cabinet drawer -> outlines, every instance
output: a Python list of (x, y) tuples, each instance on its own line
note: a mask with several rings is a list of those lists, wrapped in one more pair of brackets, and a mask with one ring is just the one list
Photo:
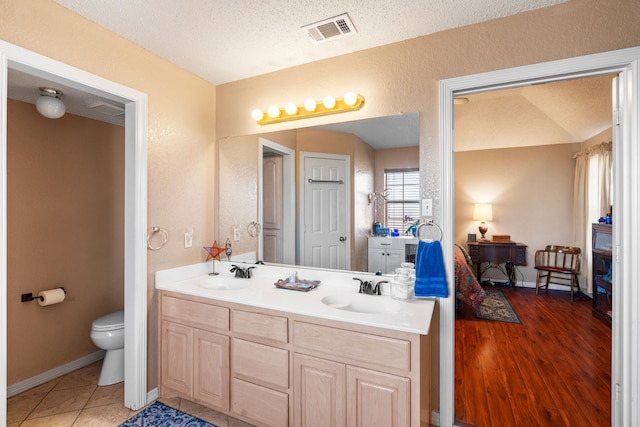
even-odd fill
[(368, 249), (387, 249), (400, 250), (404, 251), (405, 247), (405, 244), (413, 242), (411, 239), (398, 238), (380, 237), (370, 237), (368, 241)]
[(235, 413), (267, 425), (272, 426), (284, 427), (288, 426), (288, 412), (289, 398), (287, 394), (253, 384), (237, 379), (233, 379), (232, 384), (232, 411)]
[(335, 360), (358, 364), (372, 365), (381, 368), (388, 368), (401, 371), (409, 371), (411, 367), (410, 358), (410, 342), (403, 340), (338, 329), (302, 322), (295, 321), (293, 325), (293, 343), (296, 349), (306, 349), (315, 352), (318, 356), (325, 355)]
[(233, 364), (232, 364), (234, 376), (242, 378), (250, 381), (254, 380), (265, 385), (280, 387), (287, 390), (289, 383), (289, 351), (238, 339), (234, 339), (233, 342), (232, 356)]
[(233, 323), (233, 331), (238, 335), (242, 335), (251, 338), (257, 339), (258, 341), (288, 344), (288, 322), (287, 318), (243, 311), (235, 309), (232, 313)]
[(222, 307), (185, 300), (168, 296), (163, 296), (162, 301), (162, 314), (163, 318), (178, 323), (195, 327), (206, 330), (218, 330), (229, 331), (229, 309)]

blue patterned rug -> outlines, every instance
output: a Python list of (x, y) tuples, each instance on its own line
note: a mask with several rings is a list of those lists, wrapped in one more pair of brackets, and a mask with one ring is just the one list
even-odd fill
[(475, 316), (481, 319), (520, 324), (522, 323), (517, 314), (510, 304), (503, 292), (499, 290), (484, 290), (487, 296), (475, 312)]
[(131, 418), (120, 425), (119, 427), (216, 427), (216, 426), (180, 411), (172, 408), (159, 402), (155, 402)]

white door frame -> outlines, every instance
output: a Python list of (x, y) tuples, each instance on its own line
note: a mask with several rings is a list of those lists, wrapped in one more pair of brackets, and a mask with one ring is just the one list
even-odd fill
[[(443, 249), (449, 284), (453, 287), (454, 179), (453, 152), (454, 145), (453, 100), (455, 96), (511, 87), (613, 73), (621, 73), (620, 126), (615, 131), (620, 137), (614, 148), (614, 197), (616, 208), (614, 212), (614, 255), (612, 342), (612, 426), (640, 425), (640, 367), (637, 362), (640, 358), (640, 325), (639, 320), (640, 290), (635, 284), (640, 274), (640, 211), (640, 175), (638, 171), (640, 164), (640, 81), (639, 77), (640, 47), (627, 49), (443, 80), (440, 84), (440, 113), (442, 225), (444, 230)], [(440, 308), (440, 425), (450, 427), (454, 422), (455, 312), (454, 297), (438, 300)]]
[[(282, 243), (283, 251), (282, 255), (284, 264), (295, 264), (295, 151), (289, 148), (259, 136), (258, 165), (258, 222), (262, 228), (264, 224), (263, 197), (264, 191), (263, 170), (264, 148), (266, 147), (281, 154), (283, 158), (283, 208), (283, 224)], [(258, 256), (263, 259), (263, 238), (264, 234), (261, 231), (258, 241)]]
[(146, 219), (147, 215), (147, 95), (116, 83), (0, 40), (0, 160), (0, 246), (0, 401), (0, 425), (6, 425), (7, 371), (7, 133), (7, 77), (9, 68), (24, 72), (104, 97), (125, 105), (125, 185), (124, 274), (125, 338), (125, 406), (135, 410), (147, 404), (147, 299)]

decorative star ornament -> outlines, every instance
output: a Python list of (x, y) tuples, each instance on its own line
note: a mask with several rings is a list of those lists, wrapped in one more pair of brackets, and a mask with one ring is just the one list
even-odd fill
[(220, 261), (220, 254), (224, 252), (226, 248), (222, 247), (218, 247), (217, 241), (214, 241), (213, 245), (210, 247), (203, 247), (203, 248), (208, 254), (206, 260), (207, 261), (214, 259)]

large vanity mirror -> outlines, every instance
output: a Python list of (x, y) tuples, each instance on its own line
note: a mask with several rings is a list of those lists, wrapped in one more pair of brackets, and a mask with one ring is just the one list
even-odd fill
[(384, 191), (384, 170), (419, 168), (419, 113), (407, 113), (398, 115), (251, 135), (226, 138), (219, 141), (219, 197), (218, 234), (221, 246), (228, 239), (232, 246), (232, 259), (251, 262), (258, 260), (270, 263), (367, 272), (367, 248), (374, 221), (384, 223), (384, 204), (371, 197)]

